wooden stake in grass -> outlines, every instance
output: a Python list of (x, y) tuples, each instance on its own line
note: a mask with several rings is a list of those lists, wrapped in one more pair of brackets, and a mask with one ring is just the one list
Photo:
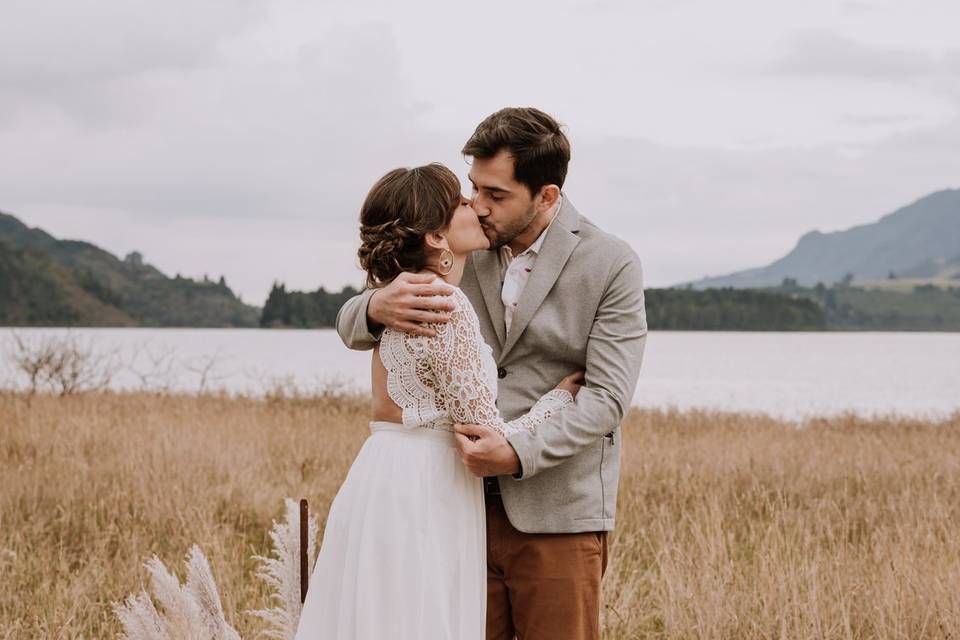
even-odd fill
[(300, 564), (300, 578), (301, 604), (305, 601), (309, 581), (308, 568), (308, 504), (306, 499), (301, 499), (299, 504), (300, 506), (300, 542), (299, 546)]

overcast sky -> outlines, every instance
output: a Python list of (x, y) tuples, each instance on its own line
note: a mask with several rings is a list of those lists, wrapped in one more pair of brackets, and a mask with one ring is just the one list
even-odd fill
[(371, 183), (392, 167), (442, 160), (465, 179), (467, 167), (458, 150), (483, 116), (506, 105), (537, 105), (566, 124), (574, 153), (565, 193), (585, 216), (632, 243), (644, 262), (648, 285), (662, 286), (766, 263), (786, 253), (806, 230), (837, 230), (872, 220), (938, 189), (960, 187), (960, 8), (955, 0), (909, 2), (624, 0), (369, 2), (130, 0), (6, 0), (0, 7), (0, 208), (59, 237), (89, 240), (121, 256), (135, 249), (168, 275), (221, 275), (250, 303), (262, 304), (274, 279), (301, 290), (361, 283), (356, 257), (358, 207)]

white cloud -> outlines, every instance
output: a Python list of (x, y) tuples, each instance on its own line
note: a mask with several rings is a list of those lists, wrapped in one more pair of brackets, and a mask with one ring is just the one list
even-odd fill
[[(568, 124), (575, 150), (567, 193), (584, 214), (635, 244), (647, 267), (648, 281), (656, 286), (757, 265), (780, 256), (809, 228), (834, 229), (873, 219), (933, 190), (958, 185), (960, 58), (950, 24), (960, 15), (952, 3), (912, 13), (891, 3), (845, 8), (826, 1), (775, 6), (760, 0), (714, 3), (696, 1), (515, 3), (493, 0), (480, 11), (437, 0), (407, 3), (270, 2), (94, 2), (15, 3), (4, 8), (0, 46), (0, 207), (59, 236), (91, 240), (120, 255), (137, 248), (166, 273), (223, 275), (249, 301), (261, 303), (275, 278), (294, 288), (337, 287), (362, 281), (354, 256), (357, 210), (368, 187), (388, 168), (440, 160), (466, 175), (458, 150), (481, 117), (506, 104), (537, 104)], [(760, 73), (780, 60), (779, 73)]]
[(908, 81), (937, 72), (938, 66), (937, 59), (913, 49), (865, 44), (839, 34), (823, 31), (810, 31), (792, 35), (789, 39), (787, 48), (783, 55), (771, 65), (770, 71), (776, 75), (789, 74), (799, 75), (851, 77), (871, 80)]
[(254, 3), (225, 0), (197, 3), (181, 0), (165, 2), (162, 10), (148, 0), (113, 2), (109, 0), (91, 0), (83, 2), (14, 2), (5, 4), (0, 22), (0, 117), (8, 119), (36, 109), (48, 109), (78, 119), (87, 125), (109, 126), (134, 120), (138, 112), (147, 110), (150, 104), (138, 90), (135, 81), (154, 72), (188, 70), (218, 63), (220, 43), (250, 28), (262, 19), (264, 14)]

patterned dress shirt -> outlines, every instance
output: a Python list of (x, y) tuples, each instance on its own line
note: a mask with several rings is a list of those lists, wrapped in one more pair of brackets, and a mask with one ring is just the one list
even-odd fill
[(499, 256), (502, 286), (501, 297), (505, 312), (504, 316), (506, 330), (509, 334), (513, 313), (518, 305), (523, 290), (535, 265), (536, 260), (548, 230), (553, 223), (562, 204), (561, 197), (555, 207), (550, 222), (533, 243), (526, 249), (514, 257), (512, 251), (506, 244), (499, 248)]

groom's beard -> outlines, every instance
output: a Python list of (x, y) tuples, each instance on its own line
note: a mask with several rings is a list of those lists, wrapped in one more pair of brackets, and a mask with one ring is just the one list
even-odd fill
[(496, 250), (503, 246), (508, 244), (530, 227), (536, 217), (535, 205), (532, 203), (525, 213), (500, 229), (492, 225), (485, 224), (481, 221), (481, 226), (490, 243), (490, 250)]

